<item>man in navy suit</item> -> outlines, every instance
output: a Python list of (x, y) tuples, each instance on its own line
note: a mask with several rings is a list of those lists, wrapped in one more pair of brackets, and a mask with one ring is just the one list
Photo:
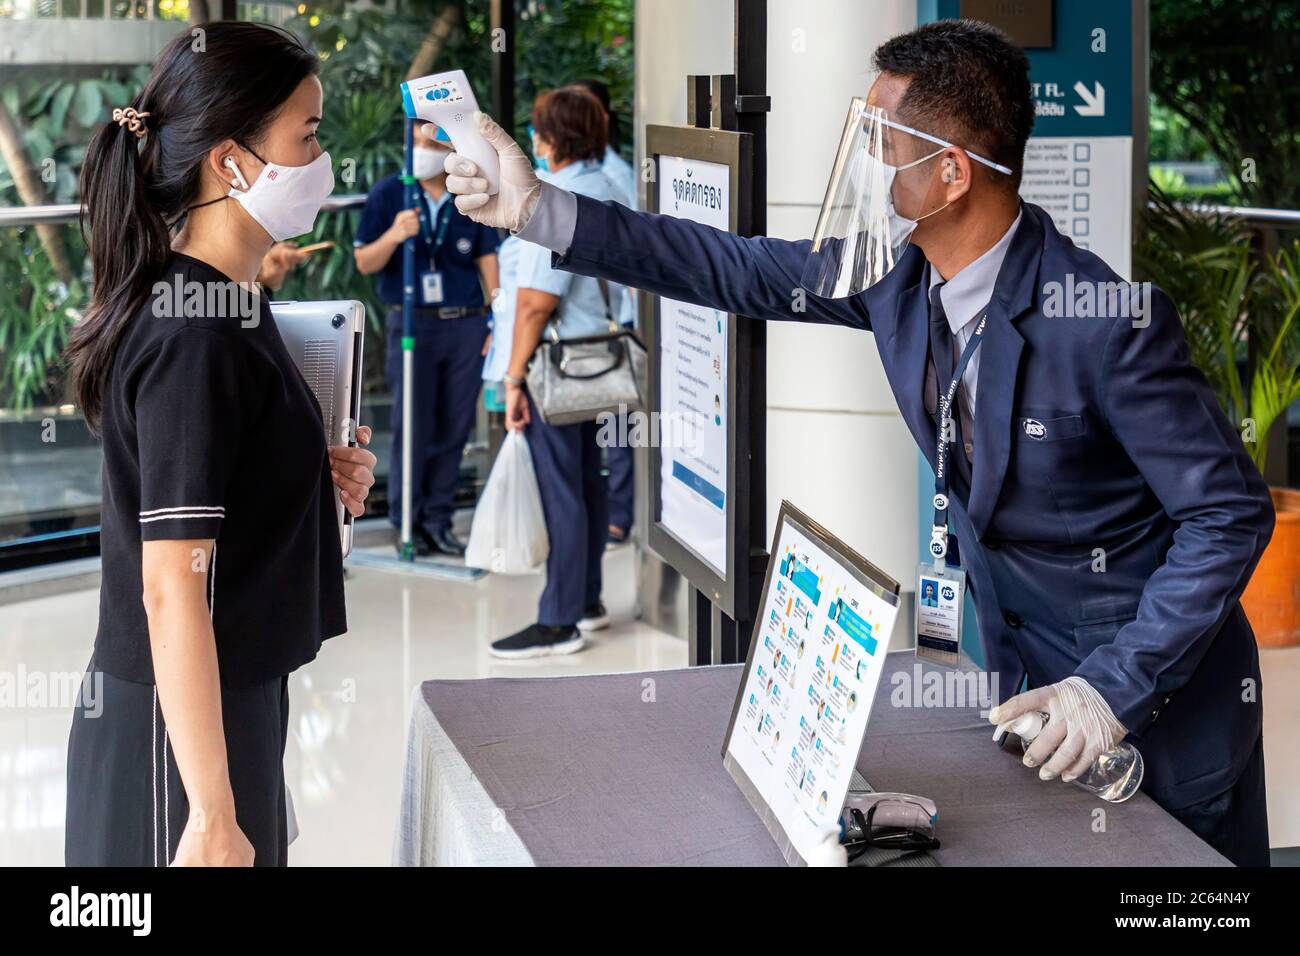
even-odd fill
[(973, 336), (982, 340), (958, 380), (951, 433), (949, 526), (972, 592), (987, 659), (1006, 700), (990, 717), (1001, 722), (1033, 709), (1053, 715), (1025, 758), (1045, 779), (1078, 777), (1097, 754), (1125, 738), (1146, 758), (1145, 792), (1232, 861), (1268, 865), (1258, 656), (1239, 598), (1272, 532), (1274, 516), (1267, 488), (1189, 355), (1176, 309), (1158, 289), (1118, 296), (1121, 280), (1103, 261), (1059, 233), (1047, 212), (1018, 198), (1018, 185), (1034, 113), (1026, 57), (997, 30), (972, 21), (943, 21), (892, 39), (875, 51), (876, 79), (867, 102), (933, 144), (932, 154), (891, 170), (893, 207), (917, 226), (896, 265), (865, 292), (838, 300), (800, 293), (811, 243), (740, 237), (683, 220), (593, 201), (538, 183), (519, 148), (486, 116), (479, 127), (501, 156), (501, 191), (491, 198), (470, 160), (449, 158), (449, 188), (467, 215), (553, 249), (558, 267), (750, 317), (838, 324), (872, 332), (903, 417), (922, 450), (936, 464), (937, 406)]

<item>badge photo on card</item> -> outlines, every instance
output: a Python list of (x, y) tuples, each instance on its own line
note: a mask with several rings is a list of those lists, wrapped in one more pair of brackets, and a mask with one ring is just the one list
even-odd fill
[(964, 570), (958, 567), (937, 567), (932, 562), (923, 562), (918, 566), (915, 617), (916, 657), (950, 666), (958, 665), (966, 582)]
[(423, 273), (421, 278), (422, 284), (422, 300), (424, 305), (436, 305), (442, 303), (444, 297), (442, 276), (440, 272), (435, 271)]

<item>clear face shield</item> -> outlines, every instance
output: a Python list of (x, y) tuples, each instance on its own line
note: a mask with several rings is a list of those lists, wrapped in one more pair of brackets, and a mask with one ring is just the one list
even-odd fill
[[(896, 265), (919, 221), (944, 209), (948, 204), (944, 199), (946, 183), (951, 181), (951, 173), (937, 157), (955, 145), (902, 123), (883, 108), (869, 106), (864, 98), (853, 98), (800, 284), (813, 294), (827, 298), (843, 298), (861, 293), (881, 280)], [(1011, 170), (966, 150), (968, 157), (1010, 176)]]

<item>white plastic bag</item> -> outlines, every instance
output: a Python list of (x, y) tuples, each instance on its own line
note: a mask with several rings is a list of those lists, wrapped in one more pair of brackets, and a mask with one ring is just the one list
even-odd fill
[(549, 540), (536, 476), (527, 442), (521, 431), (510, 431), (505, 439), (476, 508), (465, 556), (465, 565), (503, 574), (522, 574), (531, 572), (545, 561), (549, 552)]

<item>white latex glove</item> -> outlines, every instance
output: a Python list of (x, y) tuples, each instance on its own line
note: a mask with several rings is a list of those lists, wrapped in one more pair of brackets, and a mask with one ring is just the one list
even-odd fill
[(1068, 783), (1085, 773), (1099, 755), (1110, 750), (1127, 735), (1127, 731), (1116, 718), (1104, 698), (1081, 677), (1072, 676), (1059, 683), (1029, 690), (990, 710), (989, 720), (998, 725), (994, 739), (1008, 731), (1017, 718), (1031, 712), (1046, 712), (1050, 719), (1027, 749), (1022, 762), (1028, 767), (1040, 767), (1040, 779), (1049, 780), (1059, 776)]
[[(456, 153), (449, 154), (445, 162), (447, 173), (446, 188), (454, 195), (457, 209), (475, 222), (516, 232), (529, 220), (540, 198), (542, 184), (526, 154), (502, 128), (484, 113), (478, 112), (475, 117), (479, 130), (485, 139), (498, 153), (500, 167), (499, 190), (496, 196), (488, 196), (486, 179), (479, 177), (476, 163)], [(437, 130), (433, 127), (426, 127), (426, 134)]]

